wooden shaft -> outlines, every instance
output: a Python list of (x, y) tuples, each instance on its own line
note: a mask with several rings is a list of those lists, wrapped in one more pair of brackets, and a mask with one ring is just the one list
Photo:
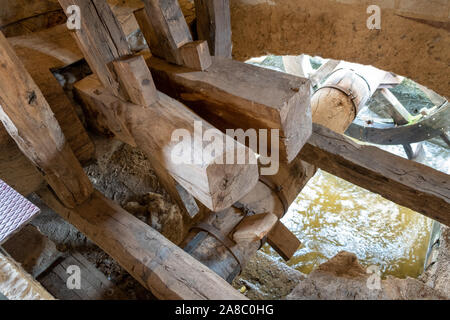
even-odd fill
[(234, 300), (242, 300), (246, 298), (201, 263), (197, 261), (148, 225), (133, 216), (112, 201), (107, 199), (96, 190), (89, 201), (74, 209), (65, 208), (46, 188), (37, 192), (47, 205), (82, 232), (113, 258), (137, 280), (154, 294), (158, 299), (175, 299), (198, 300), (210, 299), (219, 300), (225, 299)]
[(73, 207), (84, 202), (89, 197), (93, 190), (90, 182), (68, 144), (54, 115), (44, 97), (4, 36), (0, 32), (0, 119), (8, 132), (21, 150), (36, 166), (43, 174), (46, 180), (64, 204), (69, 207)]
[(147, 61), (158, 89), (172, 97), (184, 103), (202, 117), (224, 132), (228, 129), (256, 130), (257, 135), (261, 129), (279, 129), (279, 135), (278, 148), (271, 139), (268, 131), (268, 147), (270, 154), (278, 154), (281, 162), (289, 162), (293, 160), (309, 137), (312, 129), (310, 110), (310, 84), (308, 80), (224, 58), (212, 57), (213, 62), (206, 72), (199, 72), (171, 64), (155, 57), (149, 57)]
[[(114, 119), (122, 124), (118, 127), (126, 126), (128, 130), (127, 136), (133, 139), (139, 147), (146, 153), (155, 169), (159, 172), (167, 171), (179, 184), (211, 210), (217, 211), (229, 207), (251, 190), (258, 180), (258, 170), (255, 154), (244, 146), (230, 139), (197, 116), (185, 106), (177, 101), (161, 93), (157, 102), (148, 107), (144, 107), (121, 101), (107, 92), (93, 76), (84, 79), (75, 85), (77, 91), (85, 105), (103, 115), (113, 111)], [(223, 146), (211, 158), (204, 148), (211, 142), (201, 140), (199, 146), (195, 140), (197, 134), (203, 135), (198, 129), (204, 132), (208, 130), (214, 133), (214, 138), (224, 142)], [(248, 160), (243, 164), (226, 164), (227, 155), (233, 155), (237, 152), (243, 152)], [(180, 162), (174, 156), (176, 150), (180, 150), (192, 161)], [(177, 129), (182, 129), (181, 133), (190, 135), (178, 142), (172, 138)], [(117, 128), (112, 124), (109, 129)], [(221, 164), (217, 159), (223, 159)]]

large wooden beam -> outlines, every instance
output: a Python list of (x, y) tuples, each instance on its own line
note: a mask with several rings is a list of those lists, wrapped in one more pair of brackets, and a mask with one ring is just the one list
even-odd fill
[[(200, 154), (195, 149), (206, 147), (210, 142), (201, 141), (202, 145), (196, 146), (194, 140), (199, 129), (205, 131), (215, 128), (197, 116), (184, 105), (160, 92), (158, 101), (149, 107), (144, 107), (121, 101), (107, 92), (102, 86), (98, 80), (91, 76), (84, 79), (75, 85), (77, 91), (86, 106), (95, 110), (100, 114), (104, 115), (113, 112), (112, 118), (128, 128), (129, 133), (140, 149), (144, 151), (158, 172), (167, 172), (183, 187), (206, 206), (214, 211), (221, 210), (230, 206), (251, 190), (258, 180), (258, 170), (254, 153), (242, 145), (230, 139), (217, 130), (214, 134), (214, 138), (223, 141), (224, 145), (212, 158), (205, 153), (203, 159), (193, 159)], [(185, 156), (198, 161), (178, 163), (173, 155), (174, 148), (180, 148), (180, 144), (192, 154), (183, 153)], [(232, 154), (234, 158), (235, 152), (242, 152), (246, 154), (247, 160), (245, 164), (225, 164), (226, 156)], [(180, 142), (172, 140), (172, 135), (177, 129), (181, 129), (190, 134), (189, 139)], [(114, 125), (110, 125), (111, 130), (114, 131)], [(231, 140), (231, 145), (224, 143)], [(199, 125), (204, 127), (195, 129)], [(222, 163), (217, 160), (223, 159)]]
[[(167, 63), (155, 57), (149, 57), (147, 61), (158, 89), (172, 97), (183, 102), (201, 116), (223, 131), (227, 129), (279, 129), (278, 149), (274, 148), (270, 150), (272, 154), (279, 152), (280, 160), (287, 163), (294, 159), (311, 134), (310, 91), (309, 80), (223, 58), (213, 57), (213, 63), (206, 72), (199, 72)], [(268, 146), (273, 145), (269, 139)]]
[(373, 146), (360, 145), (347, 138), (315, 123), (313, 135), (299, 155), (302, 159), (330, 173), (366, 189), (381, 195), (387, 199), (416, 211), (428, 217), (450, 226), (450, 176), (434, 169), (416, 162), (405, 159)]
[(232, 35), (231, 28), (230, 5), (229, 0), (195, 0), (195, 6), (197, 22), (197, 31), (199, 39), (208, 41), (208, 43), (211, 55), (226, 58), (231, 58), (232, 54)]
[(66, 206), (73, 207), (85, 201), (90, 195), (92, 191), (92, 186), (67, 142), (55, 117), (43, 95), (4, 36), (0, 32), (0, 119), (8, 132), (15, 141), (23, 153), (37, 166), (60, 199)]
[(136, 279), (159, 299), (184, 299), (188, 300), (211, 299), (217, 300), (226, 299), (233, 300), (244, 299), (246, 298), (206, 267), (172, 243), (151, 227), (133, 216), (112, 201), (107, 199), (95, 190), (91, 200), (74, 209), (65, 208), (53, 195), (47, 188), (37, 192), (47, 205), (82, 232), (113, 258)]

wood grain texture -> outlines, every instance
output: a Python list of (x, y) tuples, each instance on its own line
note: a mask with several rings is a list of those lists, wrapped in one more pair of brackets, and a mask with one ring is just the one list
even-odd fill
[(232, 54), (232, 35), (231, 28), (230, 5), (229, 0), (195, 0), (195, 6), (197, 21), (197, 31), (199, 39), (208, 41), (208, 43), (211, 55), (219, 57), (231, 58)]
[[(310, 93), (310, 85), (308, 80), (224, 58), (212, 57), (213, 62), (206, 72), (200, 72), (169, 64), (155, 57), (150, 57), (147, 61), (158, 89), (172, 97), (183, 102), (195, 112), (221, 130), (240, 128), (244, 130), (251, 129), (279, 129), (279, 148), (270, 148), (269, 152), (279, 152), (280, 160), (284, 162), (292, 161), (311, 134)], [(272, 145), (269, 137), (268, 146)]]
[(72, 207), (85, 201), (90, 195), (92, 191), (92, 186), (67, 142), (57, 121), (46, 100), (4, 36), (0, 32), (0, 118), (11, 137), (15, 140), (21, 150), (40, 170), (57, 195), (65, 205)]
[[(251, 190), (258, 180), (258, 170), (254, 153), (242, 145), (234, 141), (226, 145), (211, 157), (206, 152), (200, 159), (195, 157), (202, 154), (197, 152), (209, 145), (209, 141), (201, 141), (202, 145), (196, 145), (194, 138), (196, 122), (204, 127), (199, 129), (205, 131), (214, 128), (182, 104), (160, 92), (158, 101), (149, 107), (144, 107), (121, 101), (111, 95), (93, 77), (89, 77), (76, 84), (77, 91), (82, 96), (85, 103), (90, 104), (90, 108), (99, 110), (101, 114), (110, 110), (116, 110), (111, 118), (119, 122), (118, 130), (125, 127), (138, 146), (149, 158), (156, 171), (162, 174), (162, 182), (166, 181), (165, 187), (169, 187), (168, 191), (176, 195), (175, 186), (165, 174), (165, 170), (186, 190), (211, 210), (221, 210), (230, 206)], [(235, 155), (236, 151), (245, 153), (247, 161), (243, 164), (224, 164), (227, 155)], [(173, 140), (172, 136), (175, 131), (181, 129), (190, 134), (190, 139)], [(174, 148), (183, 151), (183, 155), (193, 161), (177, 161), (173, 155)], [(214, 138), (225, 142), (226, 136), (216, 129), (213, 133)], [(217, 160), (223, 159), (222, 164)], [(116, 127), (109, 128), (114, 131)]]
[[(94, 73), (98, 76), (103, 85), (117, 96), (125, 98), (126, 96), (121, 87), (111, 64), (114, 61), (120, 58), (131, 54), (127, 40), (119, 23), (105, 0), (58, 0), (66, 13), (67, 8), (72, 5), (76, 5), (80, 7), (81, 23), (81, 29), (72, 31), (79, 47)], [(66, 14), (70, 17), (70, 12)]]
[(450, 226), (450, 176), (427, 166), (400, 157), (373, 146), (366, 146), (357, 144), (344, 136), (318, 125), (314, 125), (314, 133), (306, 146), (301, 150), (300, 157), (304, 160), (330, 173), (375, 193), (379, 194), (387, 199), (416, 211), (428, 217)]
[(92, 199), (81, 206), (73, 210), (65, 208), (48, 190), (41, 190), (39, 194), (46, 204), (81, 231), (114, 259), (145, 287), (151, 291), (159, 299), (185, 299), (189, 300), (210, 299), (220, 299), (240, 300), (246, 298), (202, 264), (176, 246), (148, 225), (133, 216), (95, 190)]
[(144, 106), (149, 106), (157, 101), (158, 96), (152, 76), (142, 55), (138, 55), (136, 56), (124, 58), (113, 62), (115, 70), (123, 87), (128, 95), (130, 101), (136, 104)]
[(289, 261), (301, 245), (300, 241), (280, 220), (276, 225), (271, 231), (268, 236), (268, 243), (285, 261)]
[[(152, 30), (144, 31), (144, 35), (151, 35), (149, 43), (151, 52), (156, 55), (162, 54), (160, 57), (165, 59), (170, 62), (178, 64), (182, 64), (178, 50), (185, 44), (193, 40), (190, 31), (177, 0), (143, 0), (145, 7), (145, 12), (149, 18), (138, 17), (141, 29), (143, 28)], [(159, 50), (154, 48), (159, 46)], [(147, 22), (145, 25), (141, 22)]]
[(188, 43), (184, 45), (179, 49), (181, 55), (183, 59), (183, 65), (189, 68), (199, 71), (203, 71), (211, 66), (212, 62), (207, 41), (194, 41)]

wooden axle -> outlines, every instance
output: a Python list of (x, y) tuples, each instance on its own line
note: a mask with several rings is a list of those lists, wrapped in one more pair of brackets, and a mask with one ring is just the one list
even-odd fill
[[(146, 154), (156, 169), (165, 170), (183, 187), (206, 206), (214, 211), (221, 210), (230, 206), (251, 190), (257, 182), (258, 176), (258, 170), (254, 153), (242, 145), (234, 141), (231, 146), (225, 146), (212, 158), (195, 151), (197, 147), (201, 149), (207, 146), (210, 142), (202, 142), (201, 146), (194, 146), (195, 122), (202, 125), (204, 131), (215, 129), (196, 115), (182, 104), (160, 92), (158, 101), (149, 107), (144, 107), (121, 101), (107, 92), (96, 78), (91, 76), (84, 79), (75, 85), (76, 90), (86, 106), (107, 119), (106, 121), (110, 129), (114, 132), (124, 127), (128, 128), (126, 138), (123, 138), (124, 131), (117, 132), (117, 137), (125, 141), (132, 139)], [(184, 150), (192, 151), (191, 155), (185, 154), (186, 157), (200, 155), (200, 162), (195, 161), (178, 163), (174, 157), (174, 148), (180, 148), (180, 143), (172, 140), (172, 135), (178, 129), (182, 129), (189, 133), (192, 141), (181, 141)], [(247, 161), (243, 164), (224, 164), (229, 153), (245, 152)], [(214, 138), (225, 142), (226, 136), (216, 130)], [(216, 160), (223, 159), (222, 164)]]

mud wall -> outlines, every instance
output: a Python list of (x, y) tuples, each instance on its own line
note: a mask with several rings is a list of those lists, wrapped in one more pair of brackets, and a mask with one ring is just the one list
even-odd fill
[[(409, 77), (450, 98), (450, 79), (448, 75), (450, 70), (450, 31), (449, 16), (450, 0), (314, 0), (231, 0), (233, 43), (233, 55), (235, 59), (244, 60), (250, 58), (269, 54), (282, 55), (297, 55), (301, 53), (368, 64)], [(366, 11), (369, 3), (381, 5), (381, 30), (368, 30), (366, 22), (370, 15)]]

